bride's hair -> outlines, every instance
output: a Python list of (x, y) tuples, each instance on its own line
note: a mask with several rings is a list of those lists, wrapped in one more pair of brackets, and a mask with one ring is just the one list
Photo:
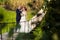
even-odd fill
[(24, 8), (25, 11), (27, 11), (27, 8), (24, 6), (19, 6), (18, 9), (21, 10)]
[(22, 10), (24, 8), (25, 11), (27, 11), (27, 8), (24, 6), (22, 6)]
[(26, 5), (22, 5), (22, 9), (23, 7), (26, 12), (27, 10), (27, 9)]

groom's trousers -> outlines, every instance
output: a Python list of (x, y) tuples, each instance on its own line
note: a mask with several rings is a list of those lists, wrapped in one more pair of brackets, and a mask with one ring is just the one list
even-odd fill
[(17, 24), (19, 24), (21, 17), (22, 16), (17, 16), (16, 19)]

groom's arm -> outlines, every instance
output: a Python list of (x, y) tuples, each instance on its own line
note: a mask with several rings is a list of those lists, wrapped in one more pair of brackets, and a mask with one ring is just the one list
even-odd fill
[(20, 14), (18, 13), (22, 13), (22, 10), (21, 12), (18, 8), (16, 11), (16, 13)]

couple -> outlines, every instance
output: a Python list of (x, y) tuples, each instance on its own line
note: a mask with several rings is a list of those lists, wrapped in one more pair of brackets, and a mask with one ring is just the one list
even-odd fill
[(27, 11), (26, 7), (18, 7), (18, 9), (16, 11), (16, 21), (17, 25), (20, 24), (21, 26), (21, 28), (16, 30), (18, 31), (16, 32), (20, 31), (18, 32), (24, 32), (25, 27), (26, 23), (26, 11)]
[(26, 11), (27, 11), (26, 7), (18, 7), (16, 11), (16, 23), (19, 24), (20, 20), (21, 22), (23, 17), (25, 20), (26, 15)]

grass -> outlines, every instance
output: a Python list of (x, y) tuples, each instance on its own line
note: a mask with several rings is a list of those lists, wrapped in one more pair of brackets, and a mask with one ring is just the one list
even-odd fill
[(31, 18), (37, 14), (37, 12), (30, 9), (31, 10), (27, 11), (27, 19), (28, 21), (32, 19)]
[(28, 11), (27, 14), (27, 19), (28, 21), (33, 17), (32, 12), (33, 11)]
[[(16, 22), (16, 18), (15, 20), (16, 16), (16, 15), (15, 11), (11, 11), (7, 10), (2, 7), (0, 7), (0, 14), (4, 15), (3, 16), (3, 18), (2, 23), (7, 22), (7, 23), (12, 22)], [(5, 28), (4, 27), (2, 31), (3, 33), (9, 31), (10, 29), (11, 28), (15, 26), (16, 25), (12, 23), (11, 24), (7, 24), (4, 26)]]

